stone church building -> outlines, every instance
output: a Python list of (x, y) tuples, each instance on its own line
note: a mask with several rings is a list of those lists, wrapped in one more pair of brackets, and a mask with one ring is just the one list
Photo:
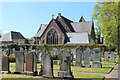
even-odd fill
[(44, 43), (49, 44), (86, 44), (95, 43), (95, 38), (94, 23), (93, 21), (86, 21), (83, 17), (83, 16), (80, 18), (79, 22), (74, 22), (68, 19), (61, 15), (61, 13), (58, 13), (58, 15), (56, 19), (52, 18), (50, 22), (48, 23), (50, 24), (41, 24), (41, 25), (34, 37), (35, 41), (36, 44), (40, 44)]

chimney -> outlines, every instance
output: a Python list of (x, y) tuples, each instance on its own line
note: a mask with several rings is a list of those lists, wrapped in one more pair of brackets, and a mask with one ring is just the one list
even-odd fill
[(61, 17), (61, 13), (58, 13), (58, 16)]

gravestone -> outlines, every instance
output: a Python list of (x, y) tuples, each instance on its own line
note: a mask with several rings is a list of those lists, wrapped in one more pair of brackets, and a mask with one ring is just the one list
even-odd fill
[(104, 61), (108, 61), (108, 53), (110, 52), (106, 51), (104, 53)]
[(77, 55), (76, 50), (77, 49), (71, 49), (71, 51), (73, 54), (73, 58), (75, 61), (76, 58), (76, 53)]
[(35, 53), (33, 52), (29, 52), (31, 53), (26, 54), (26, 73), (34, 76), (37, 75), (37, 58)]
[[(59, 54), (60, 58), (60, 71), (58, 72), (58, 76), (62, 78), (67, 78), (65, 77), (73, 78), (72, 72), (71, 71), (71, 67), (70, 63), (72, 62), (72, 57), (71, 53), (70, 53), (65, 49), (66, 50), (62, 50), (60, 56)], [(66, 75), (70, 74), (69, 75), (69, 76)], [(69, 58), (68, 59), (68, 57), (69, 57)], [(68, 62), (68, 60), (69, 60), (69, 61)]]
[(110, 53), (110, 60), (109, 58), (110, 62), (115, 62), (115, 54), (114, 53), (116, 52), (112, 51)]
[(88, 48), (84, 51), (84, 55), (82, 56), (84, 56), (83, 61), (84, 59), (84, 66), (86, 67), (90, 67), (90, 56), (89, 58), (90, 53), (90, 49)]
[(45, 77), (49, 78), (53, 78), (53, 60), (50, 54), (51, 53), (45, 53), (43, 59), (42, 72), (43, 70), (42, 76)]
[(100, 51), (101, 53), (100, 48), (93, 48), (93, 58), (92, 67), (97, 68), (101, 68), (102, 67), (100, 59)]
[(79, 49), (77, 49), (76, 52), (76, 61), (75, 66), (81, 66), (82, 64), (82, 51)]
[(8, 57), (9, 53), (9, 50), (4, 50), (3, 52), (1, 48), (0, 54), (1, 52), (1, 59), (0, 64), (1, 62), (0, 66), (1, 64), (1, 73), (10, 73), (9, 68), (9, 61)]
[(114, 55), (115, 51), (115, 48), (113, 46), (110, 50), (110, 57), (109, 61), (111, 62), (115, 62), (115, 53)]
[(41, 55), (41, 62), (40, 60), (41, 64), (41, 68), (39, 74), (41, 77), (43, 74), (43, 66), (44, 62), (43, 64), (44, 56), (45, 56), (43, 52)]
[(14, 73), (23, 73), (24, 71), (24, 53), (23, 48), (20, 48), (20, 51), (16, 51), (15, 53), (16, 59), (16, 72)]

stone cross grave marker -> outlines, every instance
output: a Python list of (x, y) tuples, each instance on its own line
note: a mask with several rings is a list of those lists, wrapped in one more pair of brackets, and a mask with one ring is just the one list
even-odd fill
[(75, 66), (81, 66), (82, 64), (82, 51), (79, 49), (77, 49), (76, 52), (76, 62)]
[(90, 55), (89, 57), (90, 53), (90, 49), (88, 47), (84, 52), (84, 59), (83, 57), (84, 61), (84, 66), (86, 67), (90, 67)]
[(20, 51), (16, 51), (15, 53), (16, 59), (16, 73), (23, 73), (24, 71), (24, 53), (23, 48), (20, 48)]
[(102, 67), (100, 59), (100, 51), (101, 53), (100, 48), (93, 48), (93, 58), (92, 67), (97, 68), (101, 68)]
[(70, 57), (70, 62), (69, 63), (73, 62), (72, 61), (72, 57), (71, 53), (69, 53), (65, 48), (63, 51), (62, 49), (60, 56), (59, 54), (60, 58), (60, 72), (58, 72), (58, 76), (62, 78), (65, 78), (67, 73), (68, 69), (71, 70), (69, 69), (70, 65), (68, 65), (67, 59), (69, 59), (65, 57)]

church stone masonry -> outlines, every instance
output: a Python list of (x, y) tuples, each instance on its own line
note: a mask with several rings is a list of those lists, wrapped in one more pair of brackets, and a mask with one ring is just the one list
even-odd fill
[(44, 43), (49, 44), (86, 44), (95, 43), (95, 36), (94, 25), (93, 21), (85, 21), (85, 20), (82, 15), (81, 17), (79, 21), (80, 22), (74, 22), (68, 19), (61, 15), (61, 13), (58, 13), (58, 15), (56, 19), (52, 18), (50, 22), (48, 23), (50, 24), (41, 24), (41, 25), (34, 37), (35, 41), (36, 44), (40, 44)]

